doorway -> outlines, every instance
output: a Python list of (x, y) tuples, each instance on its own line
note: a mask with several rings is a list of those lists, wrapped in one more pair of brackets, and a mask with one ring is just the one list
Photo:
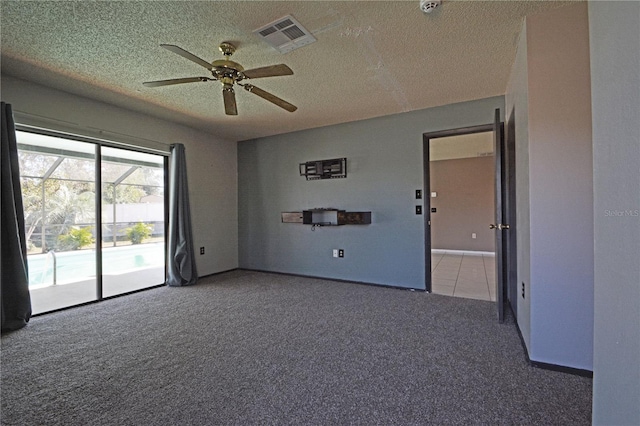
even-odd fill
[(432, 280), (432, 293), (490, 301), (496, 301), (495, 286), (495, 240), (494, 233), (487, 225), (493, 221), (495, 205), (494, 198), (494, 186), (495, 166), (493, 132), (477, 132), (429, 139), (429, 152), (430, 186), (426, 192), (430, 200)]
[[(425, 287), (428, 292), (433, 292), (433, 279), (432, 272), (437, 266), (438, 257), (432, 257), (434, 231), (432, 228), (434, 216), (438, 214), (438, 208), (432, 212), (431, 181), (431, 141), (445, 138), (486, 133), (492, 134), (493, 140), (493, 159), (495, 164), (493, 181), (495, 185), (494, 198), (494, 219), (484, 225), (494, 230), (495, 240), (495, 297), (498, 317), (501, 322), (504, 317), (504, 307), (507, 296), (507, 283), (510, 287), (516, 284), (510, 282), (515, 276), (515, 230), (510, 228), (508, 221), (512, 221), (515, 217), (515, 168), (514, 143), (513, 138), (504, 139), (504, 125), (500, 120), (500, 111), (496, 109), (494, 122), (490, 124), (441, 131), (423, 134), (423, 145), (424, 183), (425, 193), (424, 202), (425, 216)], [(462, 238), (473, 238), (468, 229)], [(481, 268), (479, 262), (475, 262), (477, 269)], [(436, 193), (434, 199), (438, 197), (437, 191), (432, 191)], [(486, 151), (479, 150), (481, 154)]]

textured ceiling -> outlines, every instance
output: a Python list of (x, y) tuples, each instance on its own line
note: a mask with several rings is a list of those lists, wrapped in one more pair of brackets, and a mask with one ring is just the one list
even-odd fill
[[(418, 1), (159, 1), (1, 1), (1, 33), (2, 73), (198, 128), (232, 140), (242, 140), (504, 94), (524, 16), (567, 4), (553, 1), (445, 1), (433, 14), (425, 15), (418, 9)], [(160, 47), (160, 43), (175, 44), (208, 61), (222, 58), (216, 46), (223, 41), (231, 41), (239, 48), (232, 58), (246, 69), (281, 63), (293, 69), (295, 75), (251, 80), (253, 84), (299, 106), (297, 112), (289, 113), (252, 94), (237, 89), (238, 116), (225, 116), (220, 84), (216, 82), (184, 84), (157, 88), (142, 87), (144, 81), (209, 75), (207, 70)], [(316, 42), (286, 54), (281, 54), (254, 35), (252, 31), (288, 14), (292, 15), (317, 38)]]

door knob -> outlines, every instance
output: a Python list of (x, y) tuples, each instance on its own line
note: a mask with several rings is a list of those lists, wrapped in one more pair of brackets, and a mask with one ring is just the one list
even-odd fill
[(496, 229), (501, 230), (506, 229), (510, 229), (510, 226), (507, 224), (490, 224), (489, 227), (489, 229)]

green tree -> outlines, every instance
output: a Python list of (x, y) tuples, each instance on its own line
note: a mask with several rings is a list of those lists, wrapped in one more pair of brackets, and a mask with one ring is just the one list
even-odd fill
[(111, 182), (103, 185), (102, 199), (104, 204), (128, 204), (139, 203), (141, 197), (147, 195), (141, 187), (132, 185), (122, 184), (116, 185), (115, 198), (114, 197), (113, 188), (114, 186)]
[[(49, 198), (53, 197), (56, 192), (59, 188), (59, 181), (49, 181), (44, 190), (44, 199), (43, 196), (43, 184), (42, 179), (32, 178), (21, 178), (21, 189), (22, 193), (26, 228), (26, 238), (28, 242), (31, 238), (33, 233), (42, 222), (44, 218), (43, 213), (43, 200)], [(45, 213), (46, 216), (46, 208)]]
[(56, 248), (59, 242), (58, 236), (66, 234), (74, 225), (93, 222), (95, 218), (95, 195), (92, 190), (94, 185), (88, 182), (74, 181), (65, 181), (57, 179), (48, 179), (43, 183), (42, 179), (23, 178), (21, 182), (24, 208), (26, 230), (25, 235), (27, 241), (31, 241), (33, 234), (38, 227), (45, 227), (47, 235), (52, 236), (53, 240), (49, 239), (49, 244), (53, 244), (52, 248)]

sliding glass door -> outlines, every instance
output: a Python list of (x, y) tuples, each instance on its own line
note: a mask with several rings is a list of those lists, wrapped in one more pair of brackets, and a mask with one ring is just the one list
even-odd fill
[(34, 314), (50, 311), (144, 288), (162, 284), (165, 278), (164, 245), (165, 213), (164, 184), (165, 160), (163, 156), (101, 146), (100, 144), (71, 140), (61, 137), (18, 131), (17, 138), (26, 227), (28, 252), (29, 284)]
[(30, 133), (17, 132), (28, 254), (29, 282), (33, 313), (39, 313), (96, 300), (96, 258), (94, 237), (96, 212), (95, 192), (96, 158), (96, 145)]
[(165, 278), (165, 251), (164, 234), (165, 226), (164, 157), (157, 155), (104, 147), (101, 152), (102, 198), (102, 260), (103, 296), (107, 297), (163, 283)]

